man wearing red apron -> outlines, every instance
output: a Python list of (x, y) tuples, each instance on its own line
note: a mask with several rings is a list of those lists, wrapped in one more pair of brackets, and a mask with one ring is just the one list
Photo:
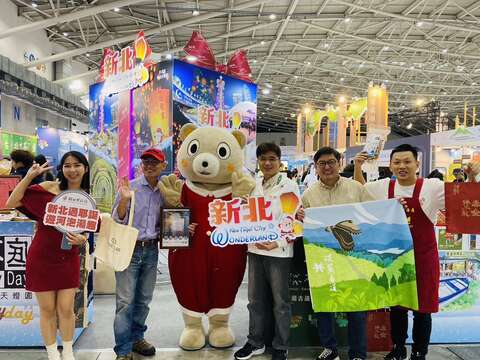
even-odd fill
[[(411, 360), (424, 360), (428, 351), (432, 326), (431, 313), (438, 312), (439, 304), (439, 259), (434, 227), (437, 212), (445, 207), (444, 194), (444, 183), (437, 179), (419, 179), (416, 174), (419, 166), (417, 150), (412, 145), (404, 144), (392, 150), (390, 157), (390, 169), (395, 176), (396, 180), (385, 179), (365, 184), (361, 169), (361, 165), (367, 160), (366, 152), (358, 154), (355, 158), (355, 179), (364, 183), (371, 195), (377, 200), (395, 198), (399, 199), (404, 206), (412, 235), (416, 268), (417, 286), (419, 306), (418, 311), (413, 311), (413, 342)], [(408, 309), (402, 308), (392, 308), (390, 313), (391, 327), (391, 334), (394, 347), (391, 352), (384, 357), (385, 360), (401, 360), (406, 359), (407, 355), (405, 344), (407, 338), (408, 322)], [(469, 168), (470, 178), (474, 177), (473, 169)]]
[[(427, 353), (432, 324), (431, 313), (438, 313), (439, 301), (438, 293), (440, 277), (438, 251), (434, 228), (434, 224), (424, 212), (420, 202), (420, 193), (425, 179), (418, 178), (415, 184), (412, 198), (401, 198), (406, 213), (413, 240), (419, 307), (418, 311), (414, 311), (413, 340), (412, 355), (411, 359), (423, 359)], [(392, 308), (390, 313), (392, 342), (396, 345), (394, 349), (385, 359), (401, 359), (406, 357), (405, 342), (407, 338), (408, 318), (407, 309), (401, 308)], [(395, 180), (389, 181), (388, 198), (395, 198)]]

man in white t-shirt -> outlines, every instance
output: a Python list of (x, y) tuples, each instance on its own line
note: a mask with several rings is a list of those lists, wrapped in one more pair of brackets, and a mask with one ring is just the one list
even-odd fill
[[(403, 144), (392, 150), (390, 157), (390, 169), (397, 180), (384, 179), (366, 184), (360, 167), (367, 159), (366, 153), (359, 153), (355, 158), (355, 164), (354, 179), (364, 184), (374, 198), (378, 200), (393, 198), (399, 198), (404, 207), (412, 234), (416, 267), (417, 285), (419, 307), (418, 311), (413, 311), (414, 318), (413, 329), (413, 342), (411, 360), (424, 360), (428, 351), (432, 324), (431, 313), (438, 312), (439, 302), (439, 258), (434, 228), (437, 212), (445, 207), (445, 200), (444, 183), (438, 179), (427, 179), (417, 178), (416, 174), (419, 167), (418, 154), (416, 148), (408, 144)], [(408, 322), (408, 316), (407, 309), (393, 307), (390, 312), (391, 330), (391, 335), (394, 346), (391, 352), (384, 357), (385, 360), (402, 360), (406, 358), (406, 350), (405, 343), (407, 338)], [(478, 166), (469, 166), (466, 171), (473, 182), (478, 170)]]
[[(233, 355), (236, 360), (245, 360), (264, 353), (265, 347), (264, 331), (266, 326), (266, 313), (272, 310), (266, 292), (270, 292), (273, 299), (273, 309), (275, 325), (275, 332), (272, 344), (273, 349), (272, 360), (287, 360), (291, 318), (291, 313), (288, 282), (289, 278), (291, 262), (293, 255), (293, 243), (284, 239), (276, 241), (248, 245), (248, 289), (249, 331), (247, 343)], [(257, 148), (256, 153), (259, 166), (264, 178), (258, 180), (257, 186), (252, 194), (256, 196), (277, 197), (284, 193), (294, 192), (300, 199), (299, 189), (297, 183), (288, 178), (286, 174), (280, 172), (281, 166), (281, 151), (279, 146), (273, 143), (262, 143)], [(297, 211), (298, 219), (303, 219), (303, 209)], [(279, 214), (272, 213), (274, 217)]]

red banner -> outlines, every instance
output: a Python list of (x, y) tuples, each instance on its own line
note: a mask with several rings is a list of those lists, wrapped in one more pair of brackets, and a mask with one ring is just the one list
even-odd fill
[(480, 183), (446, 183), (445, 188), (446, 216), (446, 227), (448, 233), (480, 234)]

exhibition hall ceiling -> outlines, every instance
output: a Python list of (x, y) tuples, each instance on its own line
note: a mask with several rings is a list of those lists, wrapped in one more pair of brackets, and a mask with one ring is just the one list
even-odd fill
[(335, 104), (342, 95), (348, 101), (365, 96), (369, 83), (384, 83), (390, 91), (390, 111), (394, 112), (433, 100), (440, 101), (442, 112), (463, 115), (464, 101), (469, 107), (480, 104), (480, 1), (476, 0), (270, 0), (241, 1), (237, 0), (203, 0), (199, 1), (145, 0), (12, 0), (19, 7), (19, 15), (31, 21), (30, 27), (18, 28), (17, 32), (45, 29), (52, 41), (63, 46), (66, 50), (38, 61), (49, 62), (72, 58), (88, 65), (90, 78), (98, 68), (103, 47), (114, 46), (121, 47), (132, 42), (139, 30), (145, 30), (157, 60), (171, 56), (184, 57), (182, 49), (194, 30), (199, 30), (208, 41), (218, 61), (225, 63), (236, 49), (246, 49), (253, 73), (252, 80), (259, 84), (259, 128), (295, 131), (296, 123), (295, 115), (307, 104), (313, 108), (323, 108), (327, 104)]

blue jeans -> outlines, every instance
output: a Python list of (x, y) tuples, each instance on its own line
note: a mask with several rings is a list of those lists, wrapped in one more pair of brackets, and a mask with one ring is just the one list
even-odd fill
[(145, 324), (146, 319), (149, 312), (149, 305), (152, 299), (156, 281), (158, 257), (158, 247), (156, 243), (149, 246), (142, 247), (136, 246), (129, 266), (125, 271), (115, 273), (116, 281), (116, 313), (114, 321), (114, 327), (115, 345), (114, 350), (117, 355), (126, 355), (131, 352), (133, 343), (144, 338), (144, 334), (147, 328)]
[[(349, 354), (350, 359), (356, 358), (367, 359), (366, 319), (366, 312), (349, 312), (346, 313), (348, 321), (348, 332)], [(337, 345), (334, 333), (335, 315), (334, 313), (316, 313), (318, 332), (320, 339), (320, 346), (337, 350)]]

